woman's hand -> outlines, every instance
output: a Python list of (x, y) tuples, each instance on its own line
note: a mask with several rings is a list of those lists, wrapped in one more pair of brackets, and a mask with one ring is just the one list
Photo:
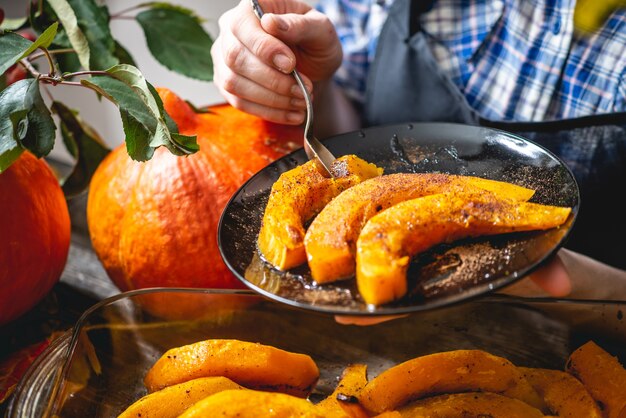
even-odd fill
[[(572, 290), (572, 281), (560, 257), (557, 255), (548, 263), (531, 274), (529, 278), (535, 284), (544, 292), (551, 297), (564, 297), (570, 294)], [(527, 296), (524, 294), (519, 294), (519, 296)]]
[(342, 57), (342, 51), (335, 29), (327, 17), (299, 0), (259, 1), (265, 13), (261, 21), (255, 15), (249, 0), (242, 0), (239, 5), (225, 13), (219, 20), (220, 32), (211, 50), (214, 66), (214, 82), (227, 101), (236, 108), (274, 122), (288, 124), (299, 124), (303, 122), (306, 108), (302, 93), (291, 73), (297, 66), (309, 91), (313, 91), (313, 82), (329, 79), (340, 65)]

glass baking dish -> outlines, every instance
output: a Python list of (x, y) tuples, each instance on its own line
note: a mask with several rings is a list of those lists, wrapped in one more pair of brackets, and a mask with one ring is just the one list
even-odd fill
[(164, 351), (170, 348), (210, 338), (238, 339), (271, 345), (287, 350), (311, 355), (320, 368), (320, 379), (310, 399), (315, 402), (331, 393), (343, 369), (350, 363), (366, 363), (370, 378), (398, 363), (417, 356), (445, 350), (478, 348), (507, 358), (517, 365), (563, 369), (568, 354), (588, 340), (593, 340), (623, 362), (626, 358), (626, 303), (620, 302), (542, 299), (527, 299), (496, 295), (371, 326), (339, 325), (332, 316), (302, 311), (262, 299), (248, 291), (197, 290), (184, 289), (151, 289), (124, 293), (105, 300), (88, 310), (70, 332), (56, 340), (35, 362), (21, 381), (7, 410), (7, 417), (114, 417), (147, 392), (142, 384), (145, 373)]

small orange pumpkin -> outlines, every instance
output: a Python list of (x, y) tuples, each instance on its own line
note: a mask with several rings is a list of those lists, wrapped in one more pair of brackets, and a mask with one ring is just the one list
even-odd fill
[(0, 325), (7, 323), (29, 310), (47, 294), (60, 277), (66, 262), (70, 243), (70, 218), (66, 201), (57, 179), (46, 163), (25, 151), (9, 168), (0, 174)]
[(160, 89), (159, 93), (166, 109), (177, 124), (182, 134), (197, 135), (200, 151), (187, 157), (176, 157), (163, 148), (157, 149), (152, 159), (144, 164), (131, 160), (122, 145), (109, 154), (96, 171), (91, 182), (87, 208), (88, 225), (93, 246), (113, 282), (122, 290), (155, 287), (239, 288), (243, 285), (231, 274), (222, 260), (217, 246), (217, 227), (220, 215), (231, 195), (250, 177), (269, 163), (301, 146), (303, 136), (301, 128), (273, 124), (225, 105), (210, 107), (210, 113), (196, 114), (187, 103), (168, 90)]

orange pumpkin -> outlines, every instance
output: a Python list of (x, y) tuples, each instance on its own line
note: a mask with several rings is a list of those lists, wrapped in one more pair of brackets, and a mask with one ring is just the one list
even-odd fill
[(272, 161), (301, 146), (303, 137), (301, 128), (273, 124), (225, 105), (213, 106), (210, 113), (196, 114), (187, 103), (168, 90), (160, 89), (159, 93), (168, 112), (176, 122), (181, 133), (189, 135), (197, 134), (200, 151), (187, 157), (176, 157), (163, 148), (157, 149), (152, 159), (144, 163), (132, 161), (123, 146), (116, 149), (102, 162), (91, 181), (87, 210), (88, 223), (93, 246), (113, 282), (122, 290), (152, 287), (241, 288), (242, 284), (231, 274), (222, 260), (217, 246), (217, 227), (220, 215), (231, 195), (251, 176)]
[(70, 243), (70, 219), (67, 204), (57, 179), (46, 163), (38, 159), (28, 152), (24, 152), (7, 170), (0, 174), (0, 325), (7, 323), (29, 310), (47, 294), (60, 277), (66, 262)]

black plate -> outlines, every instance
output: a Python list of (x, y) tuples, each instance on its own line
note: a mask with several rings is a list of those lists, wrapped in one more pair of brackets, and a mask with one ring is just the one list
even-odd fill
[(572, 214), (563, 226), (552, 230), (510, 234), (461, 241), (437, 247), (413, 260), (408, 273), (409, 292), (402, 300), (374, 308), (364, 303), (357, 291), (354, 279), (320, 286), (313, 283), (306, 265), (284, 273), (276, 271), (259, 259), (256, 243), (262, 217), (271, 187), (281, 173), (307, 161), (304, 151), (299, 150), (271, 164), (251, 178), (230, 200), (220, 220), (218, 238), (222, 256), (233, 273), (252, 289), (272, 299), (298, 307), (322, 312), (346, 315), (384, 315), (405, 313), (441, 307), (489, 292), (511, 283), (526, 275), (551, 256), (563, 243), (575, 220), (579, 206), (579, 190), (571, 171), (556, 157), (545, 149), (525, 139), (499, 130), (454, 124), (432, 123), (414, 123), (371, 128), (330, 138), (323, 142), (335, 156), (355, 154), (384, 168), (386, 174), (401, 172), (435, 172), (476, 176), (513, 183), (537, 190), (531, 201), (544, 204), (572, 207)]

